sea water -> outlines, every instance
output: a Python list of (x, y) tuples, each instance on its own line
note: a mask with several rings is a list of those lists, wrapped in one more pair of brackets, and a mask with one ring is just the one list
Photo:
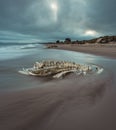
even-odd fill
[(25, 55), (33, 54), (35, 50), (39, 47), (39, 48), (43, 47), (39, 44), (26, 44), (12, 43), (1, 43), (0, 46), (0, 61), (7, 60), (11, 59), (18, 58)]

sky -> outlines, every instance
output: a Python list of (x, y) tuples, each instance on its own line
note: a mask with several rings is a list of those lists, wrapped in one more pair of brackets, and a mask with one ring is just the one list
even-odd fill
[(76, 40), (89, 39), (101, 36), (108, 35), (115, 35), (116, 33), (116, 0), (0, 0), (0, 42), (46, 42), (50, 41), (63, 40), (69, 36), (72, 40)]

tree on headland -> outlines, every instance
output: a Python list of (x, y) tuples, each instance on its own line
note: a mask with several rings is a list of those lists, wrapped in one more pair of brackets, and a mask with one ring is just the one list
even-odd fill
[(59, 39), (58, 41), (57, 39), (56, 43), (60, 43)]
[(65, 41), (64, 42), (68, 44), (71, 43), (71, 39), (69, 38), (65, 38)]

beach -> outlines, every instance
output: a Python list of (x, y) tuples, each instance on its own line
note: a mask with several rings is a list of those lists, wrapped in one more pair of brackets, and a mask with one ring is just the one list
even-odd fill
[[(62, 45), (58, 45), (58, 47), (54, 49), (43, 49), (35, 54), (26, 56), (19, 59), (15, 59), (7, 61), (2, 61), (1, 66), (1, 73), (4, 74), (4, 82), (7, 75), (8, 83), (3, 83), (1, 85), (9, 87), (10, 89), (5, 88), (0, 91), (0, 129), (3, 130), (66, 130), (112, 130), (116, 130), (116, 80), (116, 68), (115, 70), (116, 62), (116, 47), (112, 47), (102, 46), (103, 47), (95, 46), (90, 46)], [(35, 60), (40, 59), (48, 59), (50, 58), (60, 60), (70, 60), (78, 62), (96, 64), (103, 66), (104, 72), (100, 75), (80, 76), (76, 77), (76, 76), (72, 74), (67, 76), (63, 79), (44, 79), (36, 77), (25, 76), (18, 74), (18, 70), (23, 66), (30, 67)], [(9, 67), (10, 71), (6, 69), (10, 65), (12, 68), (12, 72), (10, 67)], [(6, 75), (4, 73), (4, 71), (7, 71)], [(10, 80), (9, 77), (14, 77)], [(46, 51), (46, 54), (42, 53)], [(21, 89), (15, 89), (17, 88), (23, 88)], [(0, 77), (3, 78), (1, 74)]]
[[(75, 44), (59, 44), (55, 45), (58, 46), (55, 48), (60, 49), (67, 50), (80, 52), (92, 54), (104, 56), (111, 57), (109, 58), (113, 57), (111, 58), (116, 58), (116, 43), (114, 44), (111, 43), (107, 44), (81, 44), (83, 45)], [(53, 44), (48, 44), (48, 46), (50, 46)]]

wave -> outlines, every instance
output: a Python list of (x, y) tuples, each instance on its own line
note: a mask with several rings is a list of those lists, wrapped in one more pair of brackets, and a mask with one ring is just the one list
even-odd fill
[(38, 43), (33, 43), (29, 44), (31, 43), (27, 44), (28, 43), (22, 44), (24, 43), (20, 44), (19, 43), (13, 44), (15, 43), (11, 44), (10, 43), (8, 44), (1, 44), (0, 42), (0, 49), (5, 49), (9, 48), (22, 49), (31, 48), (42, 47), (42, 45)]
[(16, 58), (21, 56), (30, 54), (35, 52), (36, 51), (31, 51), (31, 49), (35, 49), (35, 50), (39, 48), (42, 48), (43, 46), (44, 45), (36, 44), (20, 44), (16, 43), (18, 44), (7, 44), (6, 46), (6, 43), (3, 47), (3, 43), (1, 46), (0, 44), (0, 60), (6, 60)]
[(39, 44), (27, 44), (29, 45), (24, 45), (19, 48), (21, 49), (28, 49), (35, 48), (39, 46)]

